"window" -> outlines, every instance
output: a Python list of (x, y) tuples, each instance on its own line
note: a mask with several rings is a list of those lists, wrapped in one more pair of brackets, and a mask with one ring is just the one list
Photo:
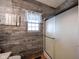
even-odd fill
[(34, 12), (28, 12), (27, 15), (27, 21), (28, 27), (28, 31), (39, 31), (40, 29), (41, 18), (41, 14)]

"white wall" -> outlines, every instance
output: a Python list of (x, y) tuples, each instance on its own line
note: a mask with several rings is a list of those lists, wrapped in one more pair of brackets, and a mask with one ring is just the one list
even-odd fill
[(79, 32), (78, 26), (79, 28), (78, 21), (78, 7), (75, 7), (61, 14), (56, 16), (56, 49), (55, 47), (56, 51), (55, 49), (55, 55), (56, 59), (75, 59), (79, 59), (79, 58), (77, 58), (78, 56), (76, 55), (79, 55), (79, 46), (78, 48), (79, 44), (78, 41), (79, 43), (79, 34), (78, 36)]
[(63, 13), (58, 15), (53, 18), (50, 19), (46, 21), (46, 34), (47, 36), (52, 38), (56, 38), (57, 39), (53, 40), (49, 38), (46, 37), (46, 50), (48, 53), (52, 58), (53, 59), (79, 59), (79, 27), (78, 12), (78, 7), (77, 6), (65, 12), (63, 12)]

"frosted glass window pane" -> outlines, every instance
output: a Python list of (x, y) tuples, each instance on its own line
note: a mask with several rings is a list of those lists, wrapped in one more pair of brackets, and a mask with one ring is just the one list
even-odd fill
[(39, 27), (39, 24), (34, 25), (37, 27)]
[(28, 23), (28, 27), (31, 26), (33, 25), (30, 23)]
[(35, 27), (32, 27), (33, 32), (35, 29), (36, 31)]
[(40, 23), (41, 17), (42, 16), (37, 13), (28, 12), (27, 15), (27, 21), (29, 22)]
[(32, 27), (35, 27), (36, 25), (37, 24), (32, 24)]
[(31, 20), (35, 20), (35, 15), (32, 14), (30, 17), (31, 17)]
[(39, 30), (39, 27), (36, 27), (36, 30)]
[(28, 27), (28, 30), (32, 30), (31, 27)]
[(33, 20), (30, 21), (36, 23), (36, 22), (37, 21), (33, 19)]

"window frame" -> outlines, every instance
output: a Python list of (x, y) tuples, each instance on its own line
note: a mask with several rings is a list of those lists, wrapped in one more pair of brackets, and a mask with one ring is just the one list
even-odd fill
[[(40, 24), (42, 23), (39, 23), (27, 22), (27, 31), (30, 32), (40, 32), (40, 26), (41, 28)], [(32, 28), (33, 26), (31, 26), (31, 28), (31, 30), (28, 30), (28, 23), (30, 23), (32, 24), (30, 25), (34, 24), (38, 24), (38, 30), (32, 30)], [(35, 27), (36, 29), (36, 26), (33, 27)]]
[[(28, 32), (40, 32), (41, 31), (40, 28), (41, 28), (42, 16), (41, 16), (41, 13), (33, 12), (33, 11), (29, 11), (29, 12), (27, 12), (27, 21), (26, 22), (27, 22), (27, 30)], [(28, 16), (32, 14), (34, 16), (33, 13), (35, 14), (37, 14), (38, 17), (38, 13), (40, 18), (39, 20), (38, 19), (34, 19), (34, 21), (37, 20), (37, 22), (34, 22), (32, 21), (32, 22), (30, 22), (28, 21), (29, 19)], [(31, 25), (33, 24), (38, 24), (38, 30), (32, 30), (32, 26), (31, 26), (31, 30), (28, 30), (28, 28), (29, 26), (28, 26), (28, 23), (31, 23)], [(33, 19), (30, 19), (30, 20), (33, 20)], [(30, 16), (31, 17), (31, 16)], [(36, 27), (36, 26), (35, 27)]]

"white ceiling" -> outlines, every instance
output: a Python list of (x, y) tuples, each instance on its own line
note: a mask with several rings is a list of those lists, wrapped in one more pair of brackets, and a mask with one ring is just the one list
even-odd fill
[(56, 8), (64, 2), (66, 1), (64, 0), (35, 0), (38, 1), (49, 6)]

